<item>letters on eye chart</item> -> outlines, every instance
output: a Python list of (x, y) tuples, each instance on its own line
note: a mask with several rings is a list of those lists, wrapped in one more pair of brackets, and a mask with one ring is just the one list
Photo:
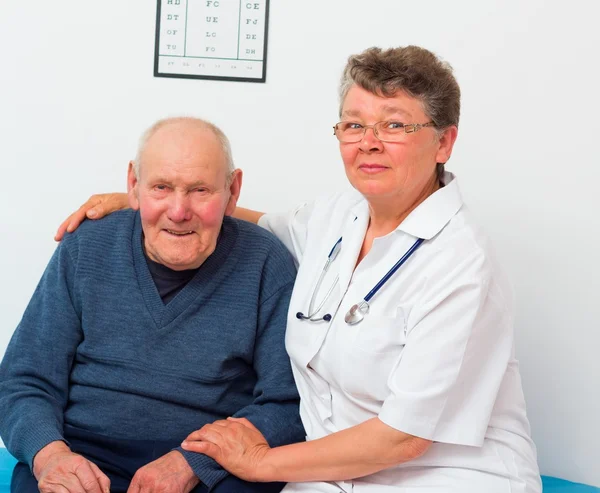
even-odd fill
[(157, 17), (154, 76), (162, 77), (201, 78), (258, 82), (264, 82), (266, 78), (266, 58), (269, 0), (157, 0)]

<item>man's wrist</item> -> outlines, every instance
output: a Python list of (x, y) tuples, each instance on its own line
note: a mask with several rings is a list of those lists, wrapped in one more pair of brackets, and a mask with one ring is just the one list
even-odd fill
[(39, 479), (40, 474), (51, 457), (57, 453), (67, 453), (71, 451), (65, 442), (58, 440), (46, 445), (35, 454), (32, 464), (33, 466), (33, 474), (36, 479)]
[(189, 471), (189, 476), (186, 491), (190, 491), (198, 485), (201, 481), (196, 474), (184, 456), (180, 451), (175, 449), (171, 452), (175, 452), (180, 459), (185, 465)]

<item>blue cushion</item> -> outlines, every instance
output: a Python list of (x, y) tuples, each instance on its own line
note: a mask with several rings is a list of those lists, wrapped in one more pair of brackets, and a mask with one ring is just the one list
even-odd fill
[(543, 490), (544, 493), (600, 493), (600, 488), (572, 482), (552, 477), (542, 476)]
[[(600, 493), (600, 488), (595, 487), (567, 481), (551, 477), (542, 476), (543, 488), (543, 493)], [(10, 455), (6, 449), (0, 447), (0, 493), (9, 493), (10, 482), (12, 471), (17, 461)]]
[(8, 493), (10, 489), (10, 482), (13, 469), (17, 461), (10, 455), (6, 449), (0, 447), (0, 493)]

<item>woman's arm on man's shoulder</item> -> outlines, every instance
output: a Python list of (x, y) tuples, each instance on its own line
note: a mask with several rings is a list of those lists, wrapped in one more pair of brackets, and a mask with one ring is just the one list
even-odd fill
[(113, 212), (129, 207), (128, 197), (126, 193), (108, 193), (104, 194), (97, 194), (93, 195), (76, 211), (67, 217), (59, 227), (54, 239), (61, 242), (66, 232), (72, 233), (86, 218), (93, 219), (99, 219)]

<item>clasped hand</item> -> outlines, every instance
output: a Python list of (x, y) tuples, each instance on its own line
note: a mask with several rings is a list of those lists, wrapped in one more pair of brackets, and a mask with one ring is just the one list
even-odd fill
[(72, 452), (64, 442), (52, 442), (41, 450), (35, 457), (33, 471), (38, 483), (40, 493), (110, 493), (110, 480), (94, 463), (89, 461), (82, 456)]
[[(34, 461), (34, 473), (38, 481), (38, 487), (41, 493), (110, 493), (110, 480), (94, 463), (71, 451), (64, 442), (53, 442), (39, 452)], [(128, 489), (128, 493), (188, 493), (200, 482), (181, 453), (172, 451), (167, 454), (141, 468), (136, 472)]]
[(270, 448), (266, 440), (259, 430), (249, 421), (245, 418), (228, 418), (204, 426), (199, 430), (190, 434), (181, 445), (183, 449), (204, 454), (211, 457), (232, 474), (247, 481), (269, 481), (266, 460)]

